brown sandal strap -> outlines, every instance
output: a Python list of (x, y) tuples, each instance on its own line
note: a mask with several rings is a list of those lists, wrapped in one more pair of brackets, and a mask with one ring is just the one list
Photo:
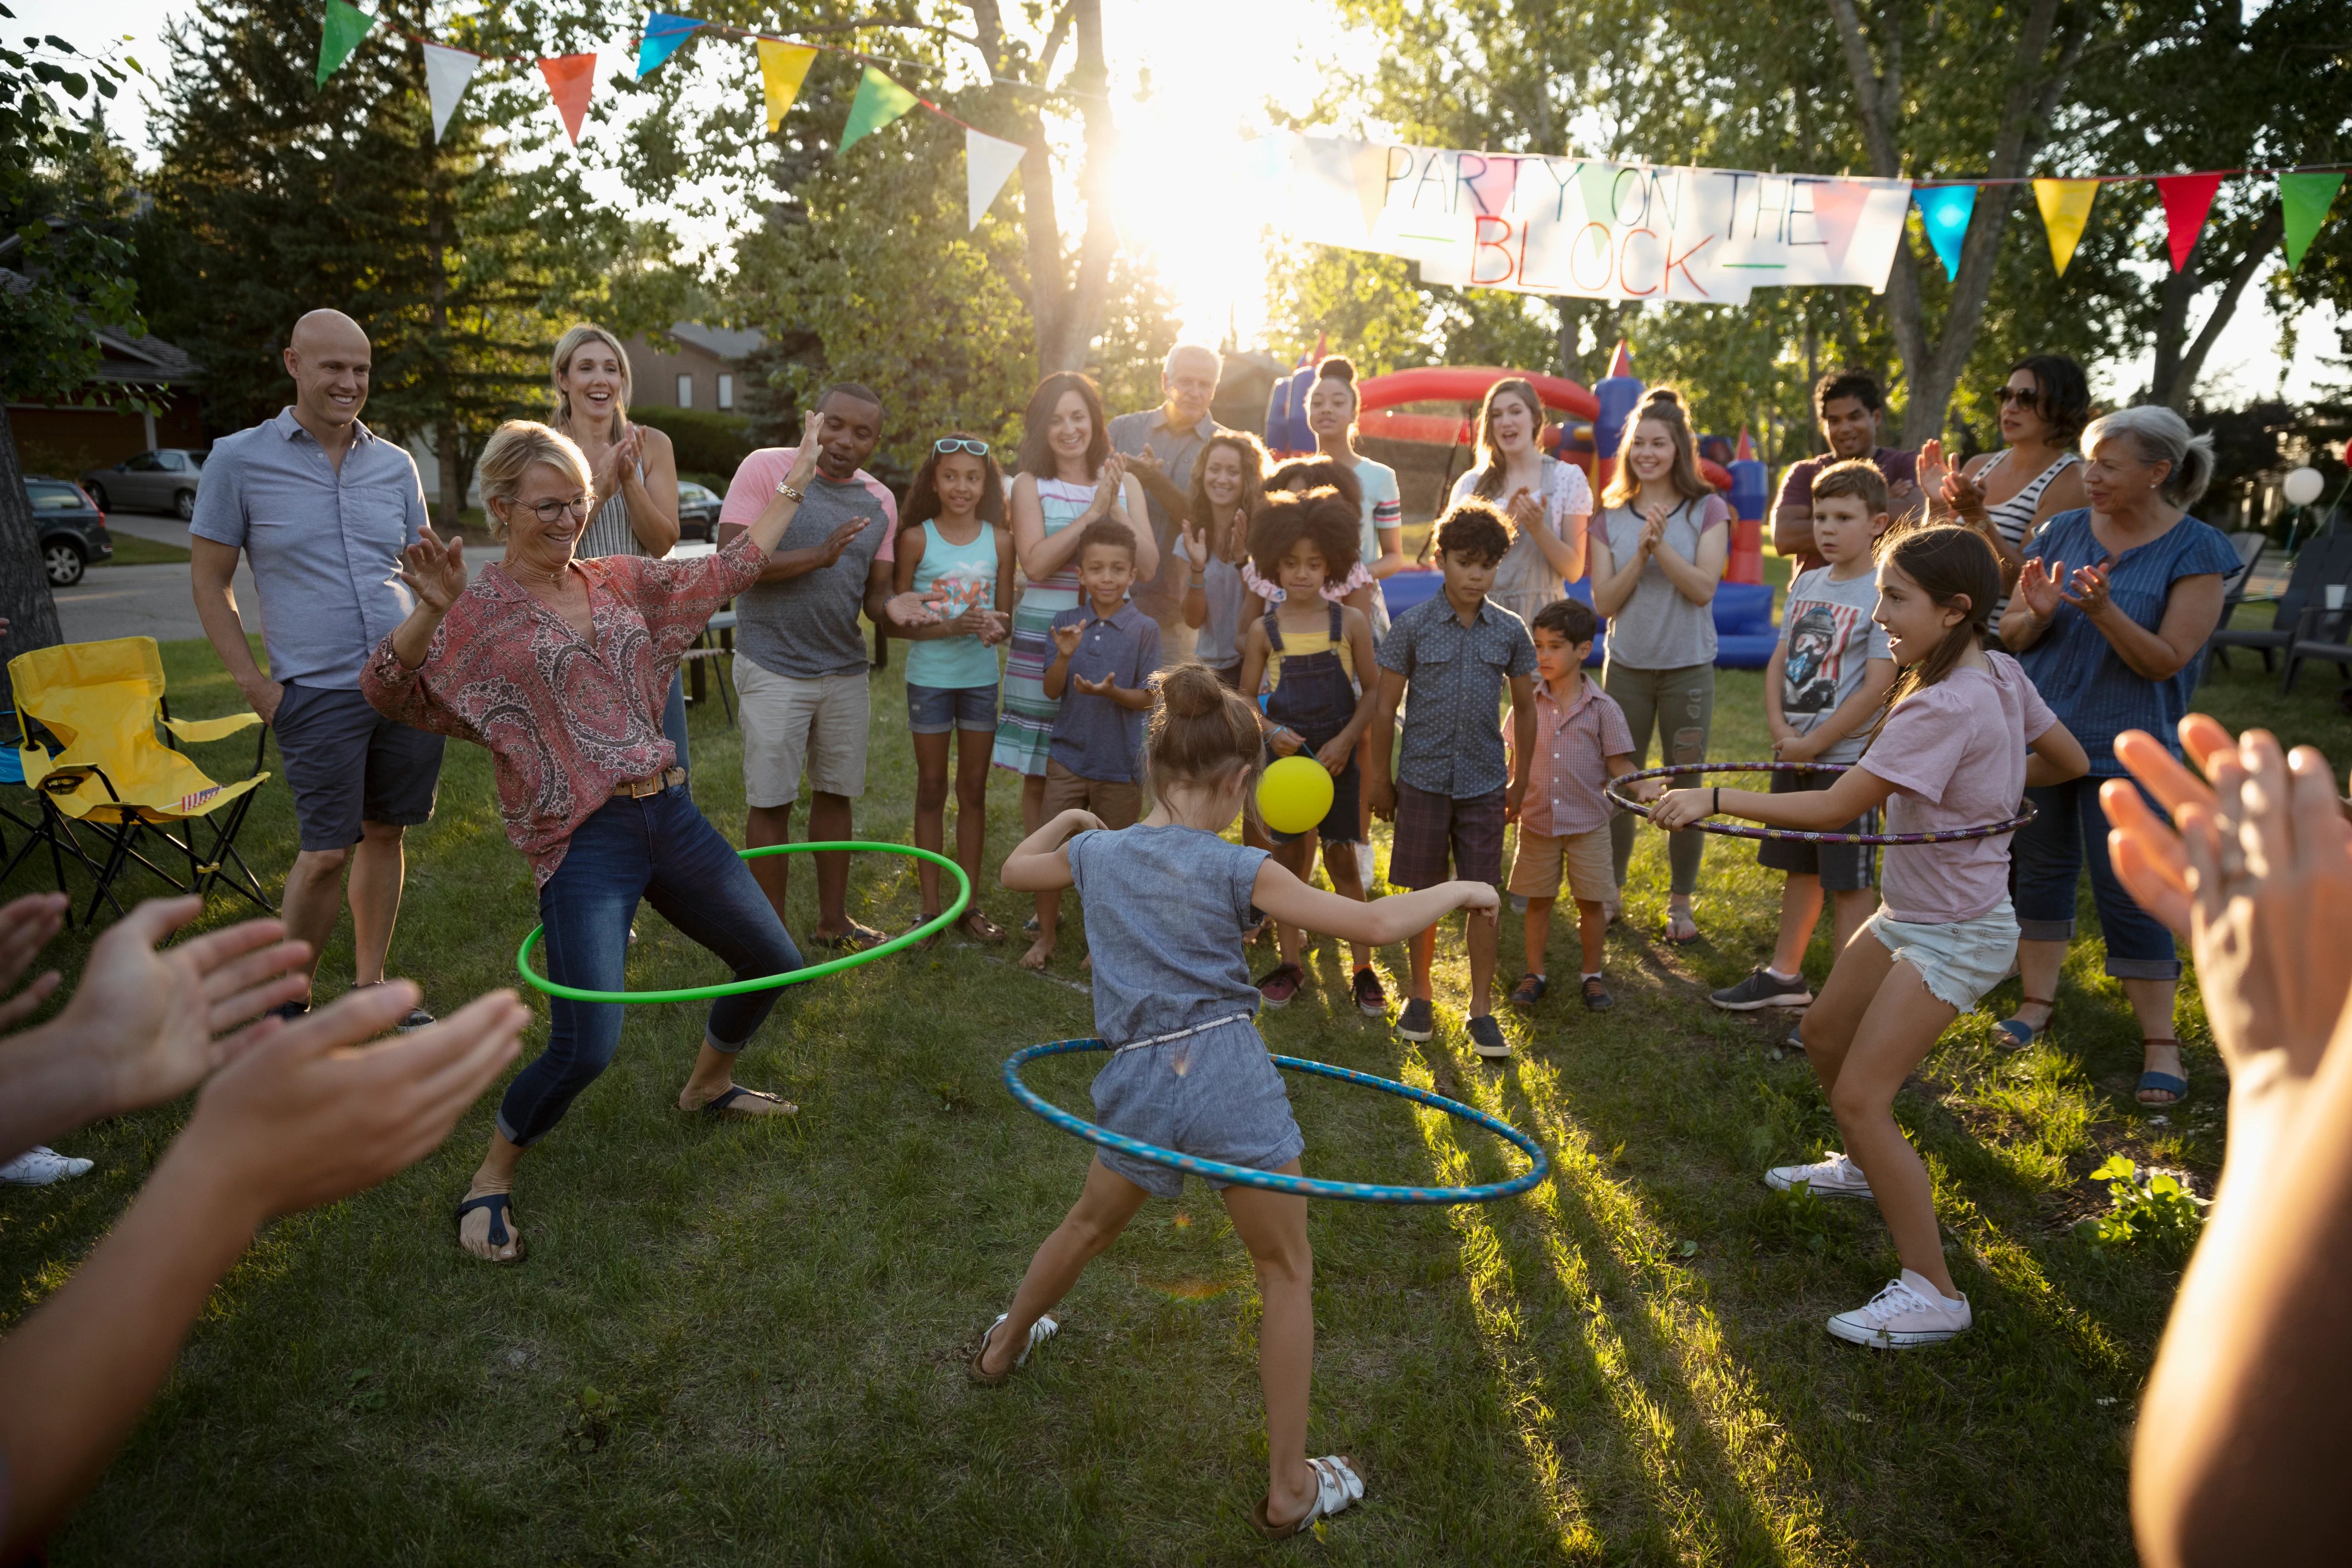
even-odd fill
[(2054, 999), (2035, 997), (2029, 995), (2021, 995), (2021, 1005), (2037, 1005), (2054, 1008)]
[(2179, 1049), (2180, 1044), (2177, 1037), (2158, 1037), (2142, 1036), (2141, 1040), (2144, 1048), (2151, 1045), (2167, 1045)]

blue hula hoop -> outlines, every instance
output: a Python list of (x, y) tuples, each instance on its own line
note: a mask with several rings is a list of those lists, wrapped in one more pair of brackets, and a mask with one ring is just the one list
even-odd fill
[(1328, 1064), (1270, 1053), (1276, 1068), (1367, 1087), (1423, 1104), (1479, 1126), (1516, 1146), (1531, 1160), (1530, 1169), (1506, 1181), (1470, 1186), (1423, 1187), (1324, 1180), (1261, 1170), (1190, 1155), (1115, 1133), (1054, 1106), (1027, 1087), (1019, 1076), (1022, 1067), (1032, 1060), (1066, 1054), (1110, 1050), (1100, 1038), (1075, 1038), (1031, 1046), (1008, 1058), (1003, 1068), (1004, 1081), (1017, 1101), (1058, 1129), (1113, 1151), (1205, 1178), (1304, 1196), (1393, 1204), (1451, 1205), (1496, 1201), (1526, 1193), (1549, 1174), (1549, 1155), (1533, 1137), (1493, 1116), (1462, 1102), (1395, 1080)]

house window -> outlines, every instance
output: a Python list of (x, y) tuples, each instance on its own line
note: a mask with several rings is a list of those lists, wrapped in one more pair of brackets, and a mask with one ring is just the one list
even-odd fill
[(716, 407), (720, 410), (731, 410), (734, 406), (734, 376), (730, 374), (722, 373), (718, 375)]
[(676, 379), (676, 405), (688, 410), (694, 406), (692, 376), (688, 374), (679, 374)]

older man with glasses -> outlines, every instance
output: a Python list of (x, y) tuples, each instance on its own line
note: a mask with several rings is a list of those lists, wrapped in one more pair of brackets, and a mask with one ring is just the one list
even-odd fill
[(1160, 626), (1163, 662), (1175, 663), (1192, 656), (1196, 633), (1183, 623), (1181, 613), (1186, 567), (1173, 544), (1186, 516), (1192, 466), (1209, 441), (1221, 431), (1209, 412), (1222, 375), (1222, 355), (1202, 344), (1180, 342), (1170, 350), (1163, 365), (1163, 402), (1155, 408), (1119, 416), (1108, 422), (1108, 432), (1113, 450), (1129, 459), (1128, 468), (1142, 482), (1159, 554), (1159, 568), (1149, 581), (1138, 584), (1129, 597)]

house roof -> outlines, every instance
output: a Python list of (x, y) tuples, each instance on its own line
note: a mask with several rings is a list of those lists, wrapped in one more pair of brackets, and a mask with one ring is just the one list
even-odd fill
[(739, 361), (762, 346), (766, 340), (760, 331), (709, 327), (700, 323), (680, 321), (672, 323), (666, 335), (724, 361)]
[[(204, 368), (173, 343), (152, 335), (133, 335), (110, 327), (98, 330), (101, 358), (89, 379), (97, 382), (173, 385), (189, 384), (200, 378)], [(20, 272), (0, 267), (0, 292), (17, 295), (31, 289), (32, 282)]]

